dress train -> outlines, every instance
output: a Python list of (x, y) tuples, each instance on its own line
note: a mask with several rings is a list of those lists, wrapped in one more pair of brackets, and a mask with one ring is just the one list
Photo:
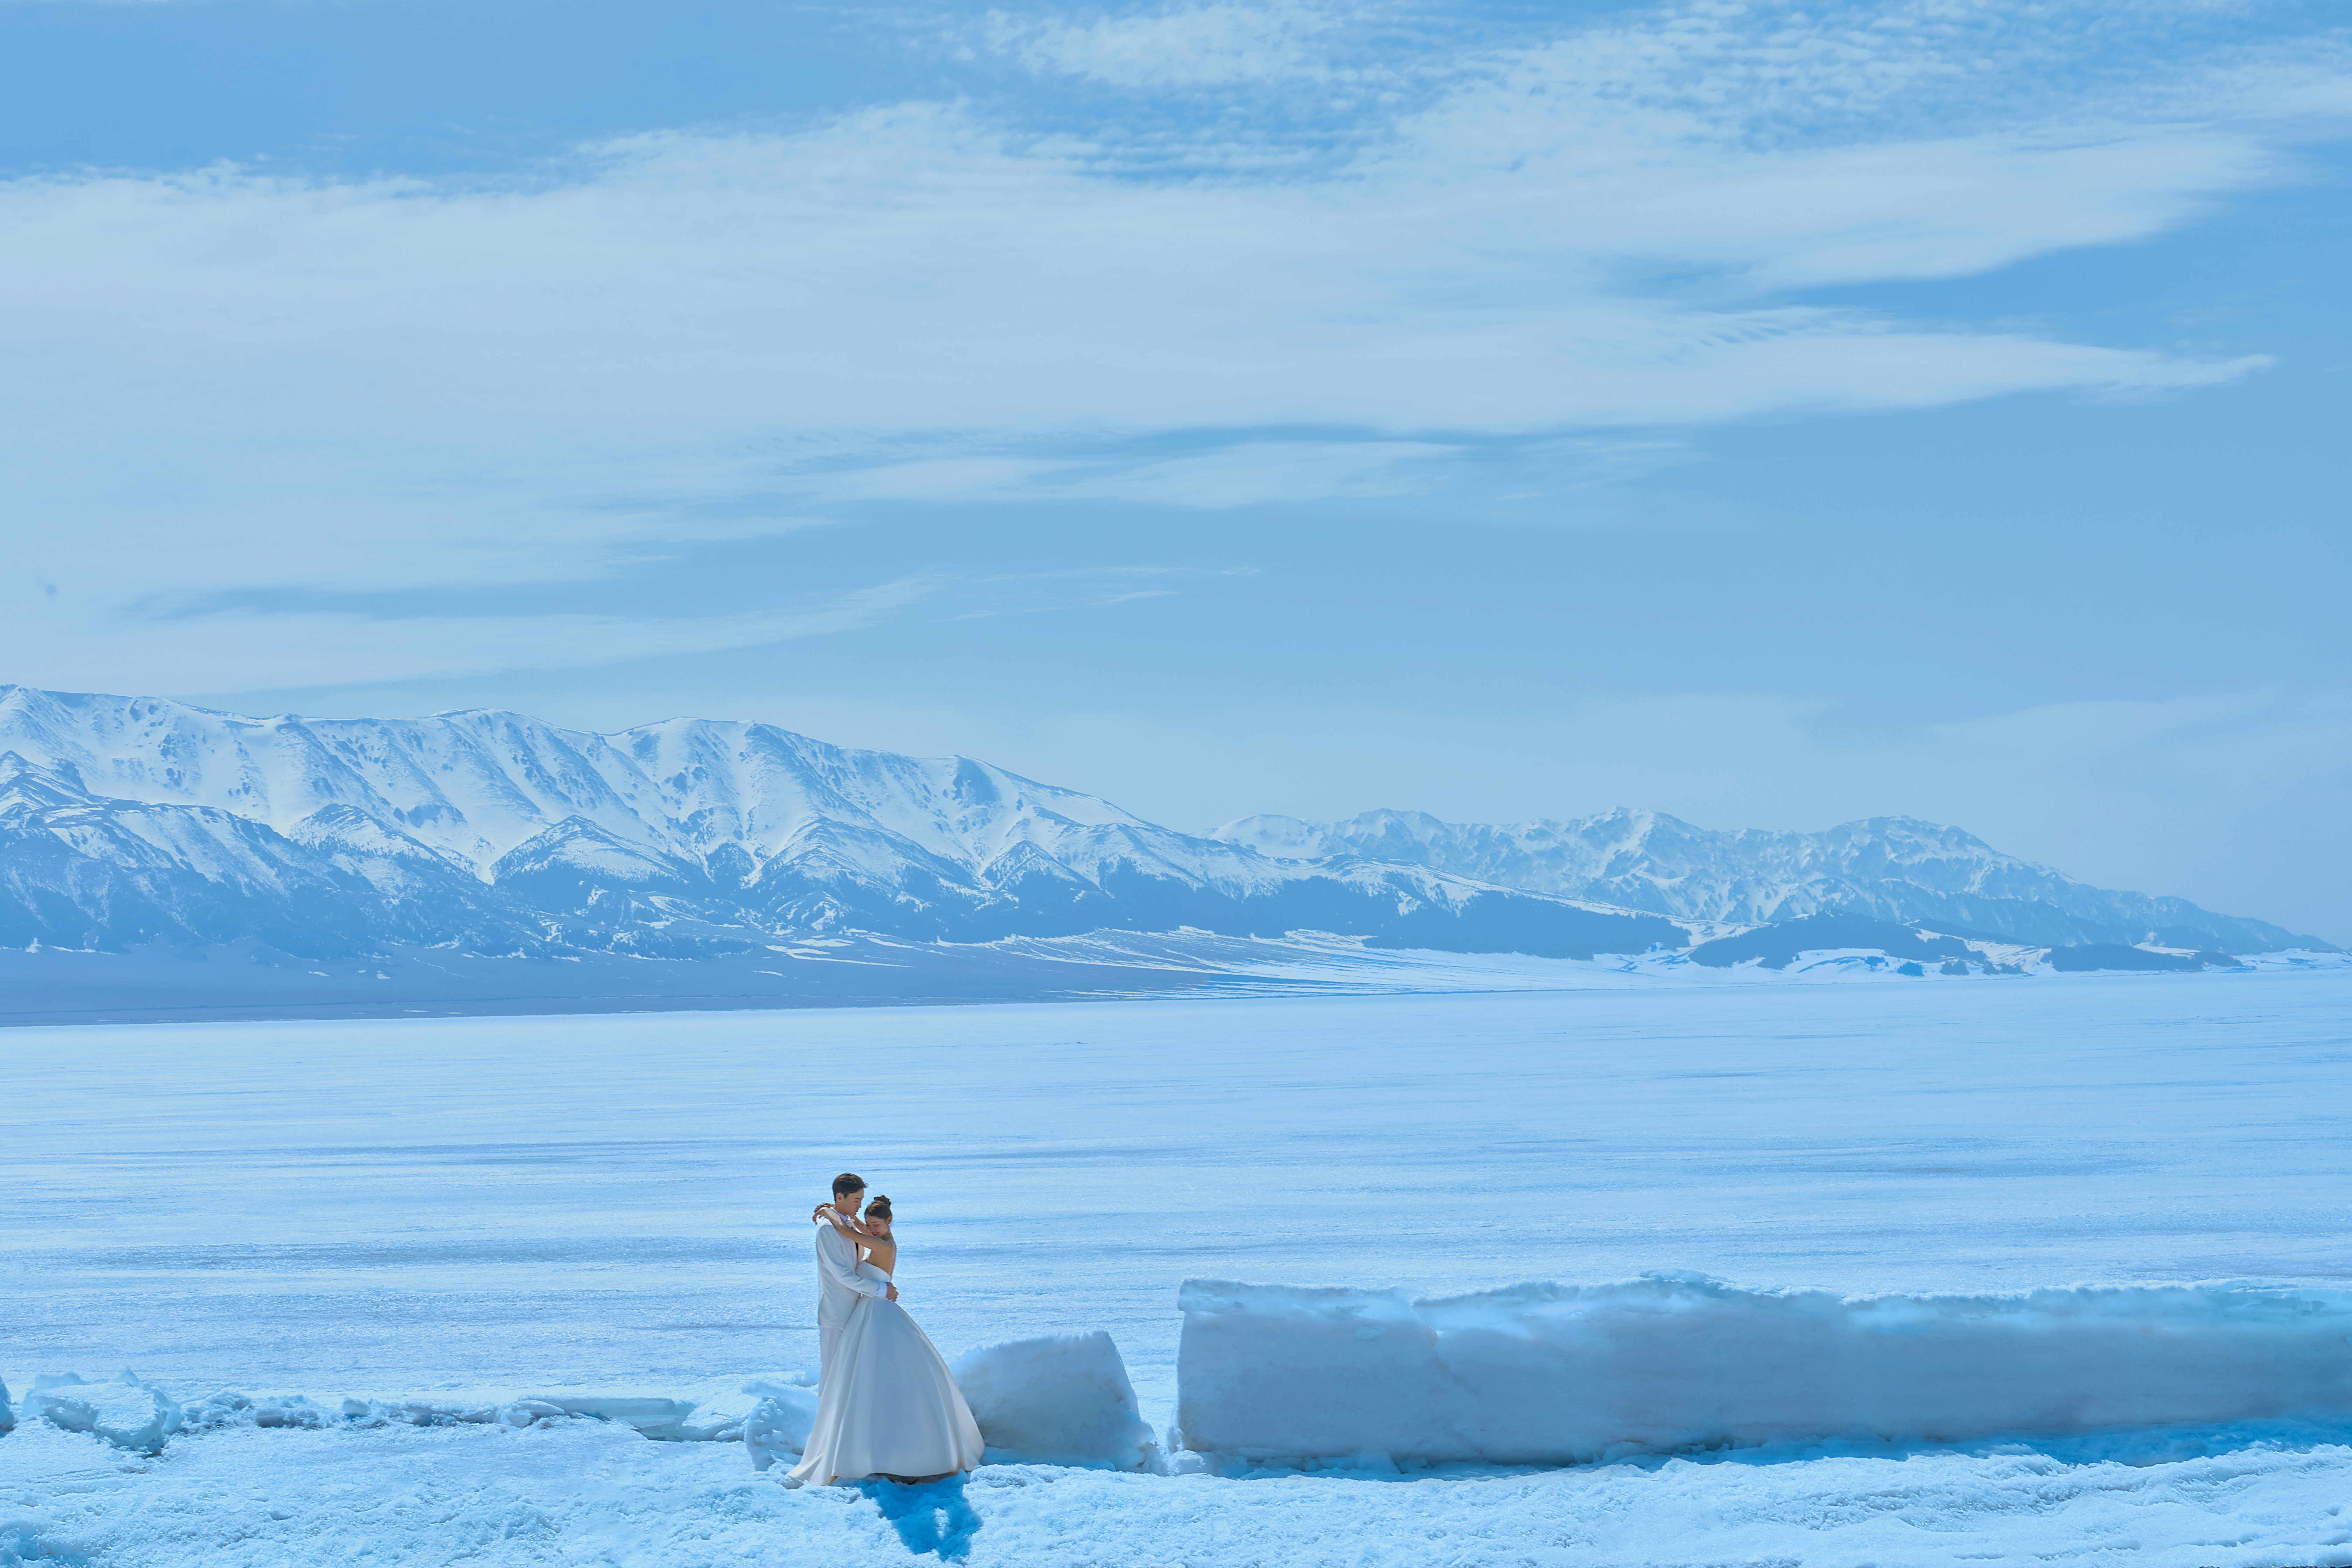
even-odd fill
[[(818, 1409), (801, 1461), (789, 1474), (793, 1485), (879, 1475), (914, 1478), (940, 1476), (972, 1468), (980, 1464), (984, 1447), (979, 1428), (945, 1362), (910, 1316), (895, 1301), (876, 1297), (861, 1299), (853, 1310), (835, 1352), (836, 1374), (821, 1393)], [(865, 1261), (856, 1268), (862, 1277), (887, 1282), (891, 1277)]]

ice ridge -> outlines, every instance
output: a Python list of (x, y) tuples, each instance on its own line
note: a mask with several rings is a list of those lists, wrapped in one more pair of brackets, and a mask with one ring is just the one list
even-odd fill
[(1641, 1453), (1845, 1438), (1946, 1442), (1998, 1434), (2045, 1434), (2352, 1413), (2352, 1293), (2216, 1285), (2042, 1289), (2019, 1296), (1841, 1296), (1827, 1292), (1748, 1290), (1704, 1278), (1658, 1276), (1593, 1287), (1529, 1284), (1476, 1295), (1415, 1300), (1398, 1291), (1189, 1281), (1182, 1287), (1179, 1423), (1183, 1448), (1244, 1460), (1296, 1462), (1375, 1453), (1394, 1460), (1557, 1465)]

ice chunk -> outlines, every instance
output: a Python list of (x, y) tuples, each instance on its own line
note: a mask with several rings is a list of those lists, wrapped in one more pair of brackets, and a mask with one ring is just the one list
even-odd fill
[(40, 1376), (24, 1402), (27, 1418), (37, 1415), (67, 1430), (89, 1433), (127, 1449), (151, 1454), (159, 1453), (168, 1436), (182, 1428), (182, 1408), (160, 1390), (125, 1372), (116, 1382), (89, 1385), (73, 1374)]
[[(347, 1397), (341, 1404), (341, 1416), (345, 1422), (367, 1426), (395, 1423), (419, 1426), (432, 1426), (462, 1424), (487, 1424), (499, 1419), (499, 1408), (475, 1402), (455, 1402), (425, 1398), (375, 1401)], [(257, 1425), (292, 1424), (256, 1421)]]
[(557, 1405), (541, 1400), (525, 1398), (514, 1401), (499, 1407), (497, 1413), (499, 1420), (505, 1425), (518, 1428), (532, 1426), (542, 1422), (566, 1419), (566, 1413)]
[(1010, 1459), (1129, 1469), (1147, 1468), (1159, 1455), (1158, 1444), (1141, 1418), (1124, 1363), (1108, 1332), (1047, 1337), (983, 1347), (957, 1361), (952, 1372), (973, 1412), (990, 1452)]
[(677, 1424), (677, 1439), (684, 1441), (730, 1441), (741, 1438), (745, 1423), (760, 1401), (760, 1396), (745, 1391), (719, 1395), (695, 1403), (690, 1413)]
[(1621, 1453), (1848, 1436), (1924, 1439), (2352, 1412), (2352, 1293), (2203, 1287), (2047, 1289), (2019, 1296), (1845, 1298), (1824, 1292), (1755, 1292), (1701, 1279), (1659, 1277), (1596, 1287), (1527, 1285), (1475, 1296), (1413, 1301), (1399, 1292), (1190, 1282), (1183, 1286), (1178, 1426), (1186, 1448), (1252, 1458), (1321, 1459), (1378, 1453), (1404, 1460), (1572, 1463)]
[(201, 1430), (225, 1426), (252, 1425), (254, 1403), (250, 1398), (236, 1391), (221, 1390), (202, 1401), (190, 1403), (183, 1407), (183, 1426), (188, 1430)]
[(234, 1426), (319, 1428), (331, 1424), (329, 1413), (302, 1395), (275, 1395), (257, 1400), (233, 1390), (222, 1390), (200, 1402), (190, 1403), (183, 1408), (184, 1426), (191, 1430)]
[(284, 1427), (316, 1429), (331, 1425), (329, 1413), (303, 1395), (295, 1394), (272, 1396), (255, 1402), (251, 1413), (253, 1426), (265, 1428)]
[(780, 1458), (796, 1458), (803, 1449), (815, 1415), (818, 1395), (814, 1388), (766, 1380), (751, 1380), (743, 1385), (743, 1393), (759, 1396), (759, 1401), (742, 1422), (741, 1435), (755, 1470), (765, 1471)]
[(567, 1415), (585, 1415), (631, 1426), (647, 1437), (673, 1440), (680, 1436), (680, 1425), (695, 1407), (692, 1401), (647, 1396), (609, 1395), (581, 1396), (545, 1394), (532, 1397), (531, 1402), (547, 1404)]
[(14, 1430), (15, 1418), (5, 1381), (0, 1381), (0, 1434)]
[(454, 1403), (446, 1401), (417, 1398), (377, 1405), (376, 1411), (391, 1419), (419, 1426), (429, 1426), (459, 1424), (487, 1424), (497, 1419), (496, 1407), (477, 1403)]

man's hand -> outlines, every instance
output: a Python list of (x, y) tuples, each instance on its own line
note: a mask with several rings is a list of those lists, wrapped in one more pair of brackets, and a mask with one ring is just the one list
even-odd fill
[(886, 1299), (894, 1302), (898, 1299), (898, 1293), (894, 1284), (886, 1287)]

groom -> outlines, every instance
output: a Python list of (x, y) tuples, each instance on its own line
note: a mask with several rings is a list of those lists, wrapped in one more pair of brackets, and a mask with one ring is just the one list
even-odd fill
[(895, 1287), (857, 1274), (858, 1251), (855, 1242), (836, 1229), (832, 1220), (836, 1212), (853, 1224), (862, 1205), (866, 1184), (857, 1174), (844, 1173), (833, 1180), (833, 1204), (818, 1207), (814, 1215), (816, 1253), (820, 1288), (818, 1310), (821, 1356), (820, 1390), (831, 1385), (840, 1337), (859, 1299), (879, 1296), (895, 1301), (898, 1296)]

